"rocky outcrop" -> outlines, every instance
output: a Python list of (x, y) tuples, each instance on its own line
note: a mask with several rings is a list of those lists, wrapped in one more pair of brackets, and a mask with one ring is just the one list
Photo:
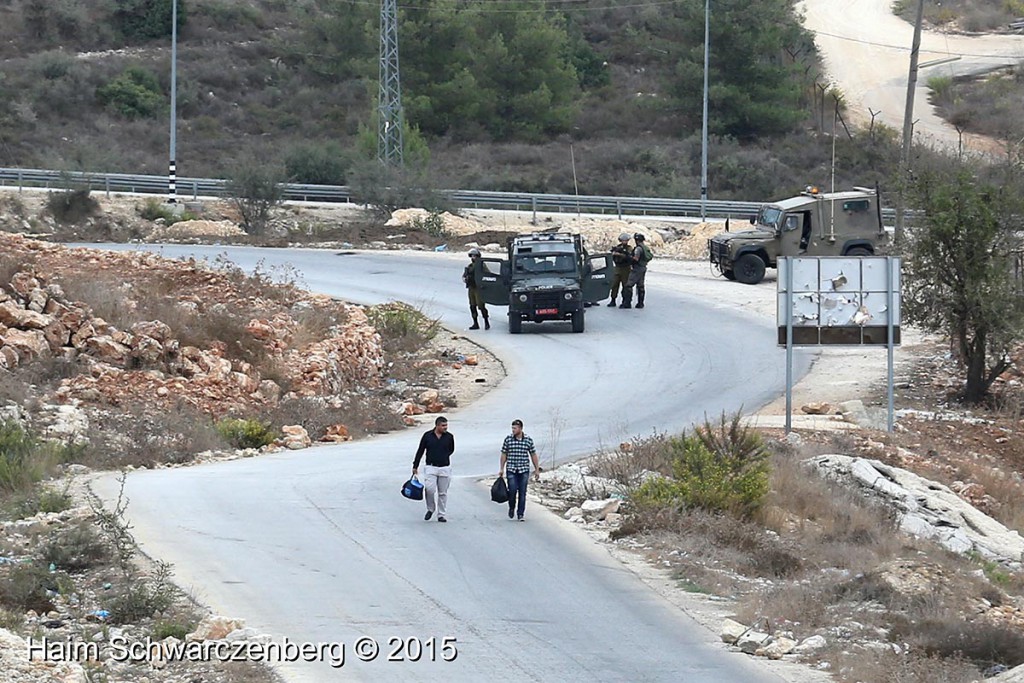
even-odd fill
[[(292, 346), (301, 324), (289, 311), (236, 290), (230, 276), (209, 270), (194, 262), (171, 261), (152, 254), (74, 250), (7, 234), (0, 236), (0, 246), (9, 254), (24, 261), (26, 269), (13, 275), (9, 283), (0, 283), (0, 369), (13, 369), (42, 358), (77, 359), (88, 371), (64, 381), (55, 398), (61, 402), (82, 401), (111, 405), (148, 404), (169, 407), (179, 400), (215, 417), (275, 404), (286, 396), (335, 396), (354, 386), (371, 387), (379, 383), (384, 362), (381, 339), (360, 307), (342, 304), (325, 297), (296, 292), (296, 301), (288, 303), (297, 314), (319, 307), (332, 307), (345, 322), (328, 330), (324, 339)], [(131, 272), (134, 278), (173, 278), (188, 284), (194, 293), (177, 303), (184, 311), (198, 314), (236, 310), (268, 311), (268, 316), (252, 318), (244, 328), (264, 349), (286, 379), (292, 394), (285, 394), (278, 383), (264, 376), (254, 365), (228, 356), (226, 344), (215, 342), (204, 348), (182, 344), (166, 321), (138, 320), (125, 331), (94, 315), (86, 305), (69, 300), (59, 286), (47, 282), (47, 273), (69, 263), (95, 271)], [(130, 309), (137, 305), (130, 298), (131, 288), (126, 286), (124, 308)]]
[(926, 479), (906, 470), (888, 465), (876, 460), (843, 455), (821, 455), (809, 460), (824, 476), (860, 490), (870, 497), (879, 499), (900, 514), (900, 528), (915, 536), (932, 539), (952, 551), (959, 553), (974, 551), (989, 560), (999, 562), (1013, 569), (1020, 569), (1024, 560), (1024, 540), (1017, 531), (1011, 530), (965, 501), (949, 488), (937, 482)]

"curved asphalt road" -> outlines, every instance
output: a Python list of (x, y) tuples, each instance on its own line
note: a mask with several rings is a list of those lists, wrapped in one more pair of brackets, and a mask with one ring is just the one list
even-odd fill
[[(543, 465), (575, 457), (636, 434), (681, 429), (722, 410), (753, 409), (776, 397), (784, 388), (784, 355), (774, 344), (774, 331), (755, 319), (677, 294), (666, 287), (673, 275), (649, 275), (649, 307), (641, 312), (590, 308), (584, 335), (550, 323), (509, 336), (501, 307), (494, 310), (492, 331), (472, 333), (503, 359), (510, 376), (482, 399), (449, 415), (457, 446), (447, 525), (422, 521), (423, 505), (402, 499), (398, 489), (409, 473), (420, 429), (359, 442), (179, 469), (134, 473), (128, 478), (129, 518), (146, 553), (174, 564), (177, 580), (220, 614), (244, 617), (249, 625), (280, 640), (345, 643), (345, 667), (295, 662), (279, 668), (292, 681), (370, 680), (375, 681), (665, 681), (680, 682), (777, 681), (744, 657), (724, 652), (712, 636), (662, 599), (569, 523), (533, 504), (523, 524), (511, 523), (479, 480), (496, 474), (500, 444), (512, 417), (521, 417), (537, 443)], [(248, 271), (258, 262), (294, 264), (310, 288), (365, 304), (400, 299), (422, 307), (456, 330), (469, 320), (459, 273), (464, 258), (451, 255), (368, 252), (345, 255), (322, 251), (239, 248), (164, 247), (165, 256), (225, 254)], [(453, 638), (459, 653), (455, 661), (386, 661), (389, 638), (431, 639)], [(358, 662), (352, 650), (360, 637), (372, 637), (381, 645), (381, 657), (370, 663)], [(108, 501), (116, 496), (117, 482), (107, 476), (94, 484)], [(798, 355), (797, 377), (806, 370), (810, 358)]]

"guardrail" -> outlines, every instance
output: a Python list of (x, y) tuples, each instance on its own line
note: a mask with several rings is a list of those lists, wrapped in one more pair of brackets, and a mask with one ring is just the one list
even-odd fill
[[(612, 214), (618, 216), (649, 216), (700, 217), (701, 201), (697, 199), (657, 198), (527, 193), (462, 190), (444, 192), (453, 203), (460, 207), (540, 212), (573, 212), (593, 214)], [(124, 192), (166, 195), (169, 179), (165, 176), (107, 173), (66, 172), (34, 169), (0, 168), (0, 186), (32, 187), (62, 189), (71, 187), (112, 192)], [(285, 183), (282, 187), (285, 200), (348, 203), (355, 201), (350, 188), (343, 186)], [(179, 197), (224, 197), (227, 193), (227, 180), (179, 177), (175, 179)], [(726, 217), (744, 219), (756, 213), (760, 202), (707, 200), (706, 215), (718, 218)], [(883, 220), (894, 221), (895, 213), (890, 209), (883, 209)]]

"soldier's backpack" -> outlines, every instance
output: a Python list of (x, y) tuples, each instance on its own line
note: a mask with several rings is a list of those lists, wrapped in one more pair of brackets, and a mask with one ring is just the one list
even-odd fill
[(643, 257), (640, 263), (641, 266), (646, 266), (655, 257), (652, 251), (645, 243), (640, 245), (643, 251)]

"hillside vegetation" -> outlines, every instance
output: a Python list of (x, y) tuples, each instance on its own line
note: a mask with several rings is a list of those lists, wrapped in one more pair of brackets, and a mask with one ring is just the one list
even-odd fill
[[(696, 196), (699, 192), (704, 3), (699, 0), (636, 3), (576, 2), (426, 0), (399, 9), (403, 104), (409, 125), (405, 157), (438, 187), (634, 195)], [(179, 175), (229, 177), (256, 164), (279, 169), (281, 176), (304, 182), (350, 183), (375, 152), (378, 36), (378, 4), (338, 0), (179, 0), (177, 163)], [(9, 0), (0, 7), (0, 165), (163, 174), (168, 164), (171, 0)], [(832, 147), (830, 131), (838, 120), (837, 185), (884, 183), (894, 157), (891, 131), (848, 132), (835, 114), (836, 100), (825, 88), (812, 38), (800, 25), (790, 0), (719, 0), (711, 15), (709, 188), (711, 198), (765, 199), (789, 194), (809, 183), (829, 184)]]

